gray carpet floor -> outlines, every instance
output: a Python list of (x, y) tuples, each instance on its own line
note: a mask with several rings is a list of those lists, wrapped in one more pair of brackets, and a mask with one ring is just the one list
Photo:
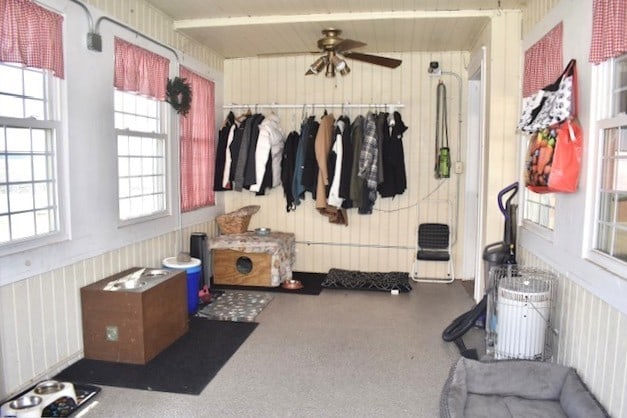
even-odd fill
[[(442, 331), (453, 319), (473, 306), (474, 302), (460, 282), (449, 284), (412, 284), (413, 291), (398, 296), (382, 292), (326, 289), (318, 296), (294, 295), (275, 293), (273, 301), (254, 319), (260, 324), (199, 396), (164, 393), (104, 387), (84, 416), (89, 417), (395, 417), (439, 417), (439, 396), (451, 366), (459, 357), (457, 347), (440, 339)], [(466, 345), (484, 352), (483, 330), (471, 329), (464, 338)]]

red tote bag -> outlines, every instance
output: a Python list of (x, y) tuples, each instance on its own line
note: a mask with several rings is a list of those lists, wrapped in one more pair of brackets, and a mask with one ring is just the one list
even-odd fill
[(576, 116), (577, 106), (577, 77), (576, 68), (573, 68), (572, 101), (572, 116), (562, 122), (535, 133), (530, 137), (526, 161), (526, 167), (525, 178), (528, 189), (536, 193), (552, 193), (556, 192), (571, 193), (577, 190), (583, 152), (583, 135), (581, 126)]
[(576, 118), (571, 118), (553, 127), (545, 129), (531, 136), (527, 156), (526, 186), (535, 193), (545, 193), (562, 192), (571, 193), (577, 190), (583, 152), (583, 139), (581, 126)]

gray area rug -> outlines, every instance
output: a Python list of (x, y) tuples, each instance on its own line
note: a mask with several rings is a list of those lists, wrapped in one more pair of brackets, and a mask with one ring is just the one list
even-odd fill
[(255, 318), (270, 302), (273, 298), (272, 294), (259, 292), (233, 291), (226, 291), (210, 303), (198, 311), (197, 315), (206, 318), (216, 320), (242, 322), (253, 322)]
[(388, 291), (397, 290), (402, 293), (411, 291), (412, 288), (409, 282), (409, 277), (407, 273), (399, 272), (366, 272), (337, 269), (331, 268), (322, 284), (323, 288), (355, 289), (360, 290), (367, 290)]

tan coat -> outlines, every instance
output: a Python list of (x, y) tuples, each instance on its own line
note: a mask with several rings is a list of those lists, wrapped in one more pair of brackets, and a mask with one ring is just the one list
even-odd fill
[(329, 154), (332, 146), (334, 134), (334, 127), (335, 119), (332, 113), (322, 117), (315, 140), (315, 154), (319, 169), (316, 193), (316, 208), (320, 209), (327, 207), (326, 188), (329, 184), (329, 176), (327, 163)]

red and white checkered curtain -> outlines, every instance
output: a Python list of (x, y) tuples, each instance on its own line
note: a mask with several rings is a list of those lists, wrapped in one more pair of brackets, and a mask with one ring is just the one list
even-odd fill
[(589, 61), (594, 64), (598, 64), (614, 57), (621, 55), (627, 51), (627, 0), (594, 0), (593, 5), (593, 24), (591, 44)]
[(57, 77), (64, 79), (63, 38), (62, 34), (63, 24), (63, 16), (37, 5), (29, 0), (0, 0), (0, 62), (18, 63), (28, 67), (50, 70)]
[(169, 74), (169, 60), (159, 55), (149, 51), (116, 37), (115, 46), (114, 87), (122, 91), (129, 92), (133, 92), (159, 100), (165, 100), (166, 94), (166, 86)]
[(559, 77), (563, 70), (563, 24), (561, 22), (556, 26), (527, 50), (524, 55), (523, 90), (523, 97), (527, 97), (549, 84), (553, 82)]
[(185, 212), (215, 204), (215, 194), (213, 190), (214, 176), (215, 142), (215, 87), (213, 82), (204, 78), (181, 66), (180, 76), (190, 84), (192, 95), (191, 108), (186, 117), (180, 116), (180, 143), (181, 155), (180, 159), (181, 181), (181, 210)]

